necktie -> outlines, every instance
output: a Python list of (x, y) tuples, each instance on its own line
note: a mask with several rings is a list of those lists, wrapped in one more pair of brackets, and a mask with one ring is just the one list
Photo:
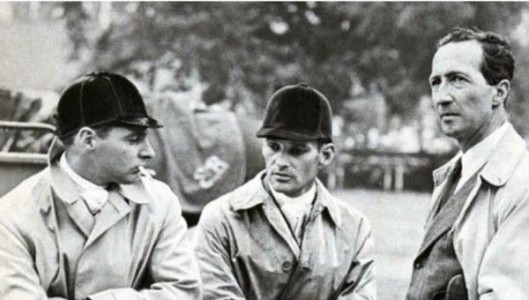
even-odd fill
[(439, 205), (436, 214), (440, 211), (449, 198), (454, 194), (459, 180), (461, 176), (462, 165), (462, 161), (461, 158), (459, 158), (450, 172), (447, 179), (447, 183), (445, 187), (441, 196), (440, 204)]

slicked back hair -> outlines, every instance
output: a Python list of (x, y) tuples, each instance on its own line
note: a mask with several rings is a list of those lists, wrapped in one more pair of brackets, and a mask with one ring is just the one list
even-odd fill
[(478, 29), (456, 28), (454, 30), (439, 40), (436, 49), (438, 49), (445, 45), (452, 43), (475, 40), (482, 46), (483, 52), (483, 57), (481, 65), (481, 72), (489, 85), (495, 85), (504, 79), (511, 81), (513, 77), (515, 60), (514, 59), (510, 44), (507, 38), (499, 34), (492, 32), (486, 32)]

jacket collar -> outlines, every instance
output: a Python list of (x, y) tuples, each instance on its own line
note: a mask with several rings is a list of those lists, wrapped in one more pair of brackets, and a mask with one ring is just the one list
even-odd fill
[[(490, 184), (498, 187), (502, 186), (507, 182), (521, 158), (523, 154), (528, 150), (525, 142), (514, 129), (510, 123), (505, 133), (501, 138), (494, 151), (480, 173), (481, 178)], [(436, 187), (445, 180), (451, 170), (455, 166), (455, 162), (460, 158), (461, 154), (458, 154), (447, 163), (434, 171), (433, 173), (434, 183)]]
[(340, 227), (342, 222), (341, 219), (341, 215), (335, 199), (319, 180), (317, 178), (316, 182), (317, 188), (317, 196), (316, 205), (319, 203), (322, 210), (325, 209), (327, 210), (331, 218), (337, 227)]
[[(267, 172), (264, 169), (245, 185), (240, 188), (241, 195), (230, 199), (232, 208), (236, 211), (247, 210), (273, 200), (269, 191), (268, 192), (263, 183), (263, 179)], [(314, 204), (314, 209), (319, 211), (327, 210), (335, 225), (339, 227), (341, 224), (341, 215), (332, 195), (328, 192), (320, 181), (316, 178), (316, 200)]]
[(482, 178), (490, 184), (499, 187), (505, 185), (525, 153), (527, 153), (527, 147), (526, 143), (510, 124), (505, 133), (501, 139), (491, 157), (481, 173)]
[(41, 174), (42, 174), (38, 182), (35, 186), (32, 191), (32, 198), (36, 199), (36, 203), (43, 213), (49, 214), (52, 207), (52, 193), (50, 193), (51, 187), (49, 181), (43, 179), (45, 178), (49, 178), (49, 169), (45, 169)]

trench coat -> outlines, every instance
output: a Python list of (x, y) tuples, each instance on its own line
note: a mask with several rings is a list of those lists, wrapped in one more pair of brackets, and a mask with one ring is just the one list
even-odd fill
[[(59, 151), (52, 155), (50, 166), (26, 180), (0, 200), (0, 299), (7, 300), (79, 299), (108, 300), (127, 299), (201, 299), (201, 284), (197, 263), (186, 239), (187, 227), (182, 217), (178, 199), (165, 184), (145, 176), (138, 183), (120, 186), (110, 193), (109, 200), (98, 215), (90, 231), (88, 218), (83, 217), (87, 210), (72, 181), (60, 168), (57, 163), (60, 152), (54, 145), (51, 151)], [(58, 218), (57, 204), (62, 198), (74, 200), (67, 210), (72, 224), (69, 229), (62, 225), (66, 218)], [(73, 264), (67, 254), (78, 251), (78, 255)]]
[(306, 223), (301, 245), (297, 243), (279, 209), (260, 181), (265, 172), (261, 172), (255, 178), (236, 190), (212, 202), (205, 207), (196, 231), (196, 252), (200, 267), (204, 286), (204, 299), (290, 299), (376, 299), (374, 272), (374, 257), (373, 242), (369, 223), (364, 216), (343, 202), (333, 197), (318, 180), (317, 184), (317, 195), (311, 212)]
[[(526, 144), (509, 123), (509, 127), (482, 169), (472, 191), (465, 201), (464, 207), (451, 229), (454, 235), (453, 242), (457, 258), (462, 267), (469, 299), (474, 300), (506, 299), (513, 300), (529, 300), (529, 162), (529, 154)], [(448, 173), (455, 163), (456, 157), (434, 172), (433, 210), (437, 207), (440, 194), (446, 181)], [(433, 214), (429, 215), (427, 225), (431, 220)]]

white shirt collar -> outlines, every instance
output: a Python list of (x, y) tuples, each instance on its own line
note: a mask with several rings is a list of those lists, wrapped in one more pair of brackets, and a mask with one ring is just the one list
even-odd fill
[(87, 205), (90, 211), (94, 214), (100, 211), (104, 204), (107, 202), (109, 193), (104, 187), (95, 184), (89, 181), (78, 174), (74, 171), (68, 163), (64, 152), (59, 159), (59, 165), (64, 171), (79, 187), (81, 192), (81, 196)]
[(296, 216), (301, 215), (305, 213), (308, 207), (310, 207), (315, 197), (316, 193), (316, 186), (314, 183), (309, 190), (301, 195), (296, 197), (291, 197), (279, 192), (275, 191), (271, 185), (269, 185), (272, 194), (280, 206), (284, 211), (288, 213)]
[(312, 207), (312, 203), (316, 195), (316, 186), (314, 183), (309, 190), (301, 195), (297, 197), (290, 197), (282, 193), (275, 191), (270, 184), (270, 189), (279, 206), (279, 208), (284, 214), (288, 221), (289, 225), (293, 231), (294, 237), (299, 244), (302, 239), (303, 231), (303, 225), (305, 217), (310, 213)]
[(502, 137), (510, 126), (511, 126), (509, 122), (505, 122), (505, 123), (495, 130), (488, 136), (484, 139), (462, 154), (461, 160), (462, 164), (461, 177), (458, 183), (457, 188), (458, 189), (469, 179), (474, 175), (476, 171), (484, 165), (496, 147)]

